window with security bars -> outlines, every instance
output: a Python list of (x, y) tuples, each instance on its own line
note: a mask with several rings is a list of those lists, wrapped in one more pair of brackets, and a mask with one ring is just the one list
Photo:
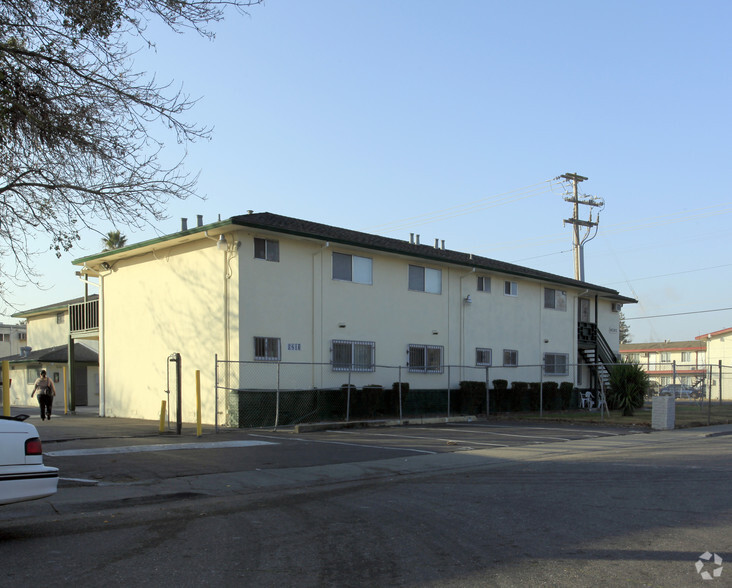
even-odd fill
[(518, 366), (518, 351), (514, 350), (504, 349), (503, 352), (503, 366), (510, 367), (514, 367)]
[(366, 341), (332, 340), (332, 367), (333, 371), (375, 372), (375, 343)]
[(545, 353), (544, 356), (544, 372), (548, 375), (568, 375), (568, 354)]
[(254, 337), (255, 356), (255, 360), (262, 361), (280, 361), (281, 357), (281, 347), (279, 338), (267, 337)]
[(476, 348), (476, 366), (492, 366), (492, 350), (489, 348)]
[(427, 345), (420, 345), (410, 344), (408, 350), (408, 364), (409, 372), (428, 373), (443, 373), (443, 367), (442, 362), (443, 350), (443, 346)]
[(279, 262), (279, 242), (275, 240), (260, 238), (254, 238), (254, 257), (257, 259), (261, 259), (274, 262)]

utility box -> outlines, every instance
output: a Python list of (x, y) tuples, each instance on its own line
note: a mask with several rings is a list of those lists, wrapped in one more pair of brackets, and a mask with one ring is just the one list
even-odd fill
[(675, 400), (674, 396), (657, 396), (652, 398), (652, 428), (655, 430), (672, 430), (675, 426)]

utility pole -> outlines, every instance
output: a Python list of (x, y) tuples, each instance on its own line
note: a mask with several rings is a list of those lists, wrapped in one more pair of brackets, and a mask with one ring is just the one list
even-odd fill
[[(604, 200), (598, 197), (583, 195), (581, 199), (578, 190), (578, 184), (583, 181), (588, 180), (588, 178), (574, 173), (566, 173), (555, 179), (564, 179), (572, 182), (572, 196), (566, 196), (564, 200), (573, 204), (573, 215), (571, 219), (565, 219), (563, 224), (569, 223), (573, 225), (573, 247), (575, 280), (585, 281), (584, 268), (584, 252), (583, 247), (585, 242), (589, 240), (592, 229), (597, 227), (599, 223), (599, 212), (597, 221), (592, 221), (592, 213), (590, 210), (589, 220), (581, 220), (579, 217), (579, 206), (580, 204), (592, 207), (600, 207), (604, 206)], [(583, 237), (580, 239), (580, 226), (585, 227), (586, 231)]]

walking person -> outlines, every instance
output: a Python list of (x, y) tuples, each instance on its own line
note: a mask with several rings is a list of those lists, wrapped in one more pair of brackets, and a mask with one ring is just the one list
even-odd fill
[(51, 415), (53, 399), (56, 394), (55, 387), (51, 379), (46, 376), (46, 370), (41, 370), (39, 379), (36, 379), (31, 397), (38, 391), (38, 399), (42, 420), (51, 419)]

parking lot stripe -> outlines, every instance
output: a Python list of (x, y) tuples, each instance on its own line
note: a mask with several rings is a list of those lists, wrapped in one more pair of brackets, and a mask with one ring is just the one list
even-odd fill
[(243, 441), (208, 442), (206, 443), (191, 443), (169, 444), (146, 445), (83, 449), (67, 450), (44, 452), (44, 455), (51, 457), (69, 457), (95, 455), (116, 454), (181, 450), (198, 450), (246, 447), (264, 445), (273, 445), (273, 442), (261, 441)]

